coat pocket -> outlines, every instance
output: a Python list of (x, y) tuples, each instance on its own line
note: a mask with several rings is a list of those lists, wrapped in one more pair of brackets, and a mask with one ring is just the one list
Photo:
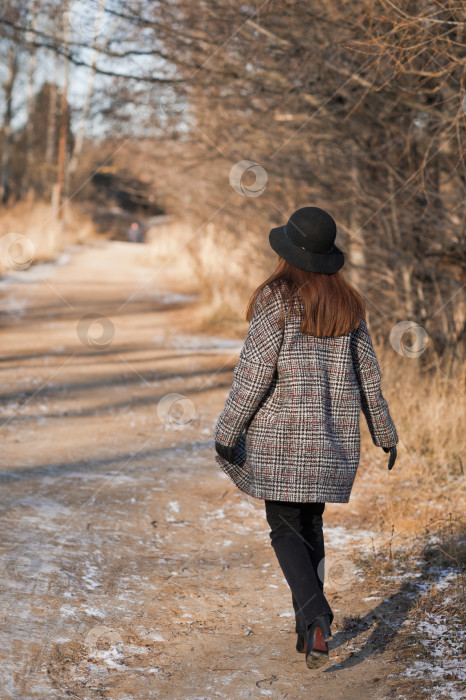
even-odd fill
[(273, 417), (279, 408), (280, 398), (280, 388), (279, 375), (276, 369), (270, 385), (256, 410), (251, 422), (258, 416), (262, 418)]
[(238, 441), (233, 448), (232, 457), (232, 462), (228, 462), (225, 458), (221, 457), (218, 453), (215, 453), (215, 459), (217, 463), (223, 468), (226, 466), (230, 467), (243, 468), (245, 464), (247, 456), (246, 445), (246, 432), (244, 432)]

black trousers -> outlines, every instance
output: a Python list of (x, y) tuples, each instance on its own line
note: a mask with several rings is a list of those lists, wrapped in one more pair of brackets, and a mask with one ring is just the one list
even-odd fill
[(319, 614), (328, 613), (333, 622), (333, 613), (323, 593), (324, 571), (324, 555), (325, 557), (322, 514), (326, 503), (300, 503), (269, 500), (265, 499), (266, 518), (271, 529), (269, 535), (280, 566), (292, 593), (292, 602), (295, 612), (296, 632), (306, 633), (306, 628)]

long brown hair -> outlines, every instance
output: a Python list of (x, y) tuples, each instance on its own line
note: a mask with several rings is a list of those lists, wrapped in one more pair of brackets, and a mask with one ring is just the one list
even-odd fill
[[(341, 270), (331, 274), (318, 273), (301, 269), (292, 265), (278, 255), (278, 263), (275, 271), (254, 291), (249, 300), (246, 312), (246, 320), (251, 321), (256, 297), (266, 285), (274, 286), (284, 282), (285, 301), (291, 302), (288, 311), (293, 314), (295, 309), (302, 316), (300, 331), (319, 337), (336, 336), (345, 334), (356, 328), (365, 317), (366, 310), (364, 301), (361, 295), (351, 283), (345, 279)], [(283, 324), (284, 319), (282, 315), (279, 321)]]

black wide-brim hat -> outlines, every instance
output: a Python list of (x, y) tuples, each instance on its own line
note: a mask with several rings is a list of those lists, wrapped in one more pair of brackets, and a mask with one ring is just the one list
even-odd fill
[(299, 268), (320, 273), (331, 274), (338, 271), (344, 264), (344, 254), (334, 243), (337, 231), (336, 223), (329, 213), (317, 207), (303, 207), (294, 212), (289, 219), (286, 225), (273, 228), (269, 234), (269, 241), (272, 249), (288, 262)]

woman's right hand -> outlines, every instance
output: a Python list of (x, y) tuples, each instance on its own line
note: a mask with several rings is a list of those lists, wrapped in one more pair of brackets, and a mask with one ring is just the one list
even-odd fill
[(382, 447), (382, 448), (386, 453), (390, 452), (390, 454), (388, 466), (388, 470), (392, 469), (396, 460), (397, 454), (397, 452), (396, 445), (389, 448), (387, 447)]

